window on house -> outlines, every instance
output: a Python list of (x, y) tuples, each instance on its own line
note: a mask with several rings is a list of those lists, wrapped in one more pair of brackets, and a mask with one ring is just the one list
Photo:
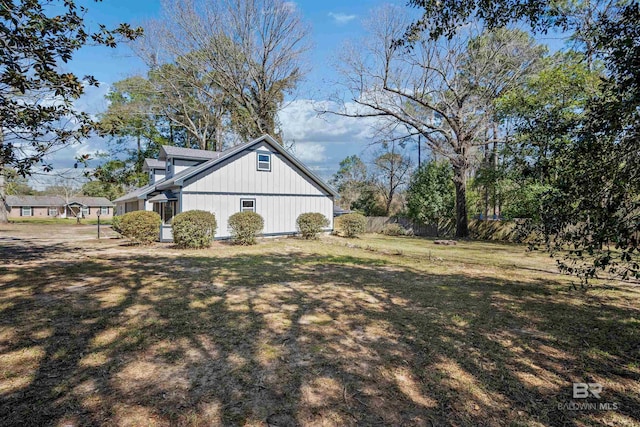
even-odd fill
[(109, 207), (100, 207), (100, 211), (101, 215), (105, 215), (109, 214)]
[(89, 216), (90, 212), (90, 208), (88, 207), (83, 206), (81, 209), (82, 217)]
[(271, 171), (271, 154), (263, 153), (257, 153), (257, 170), (260, 171)]
[(163, 223), (167, 224), (171, 224), (173, 216), (176, 215), (177, 206), (177, 202), (175, 201), (169, 201), (160, 205), (163, 205), (163, 212), (162, 217)]
[(255, 199), (241, 199), (241, 212), (247, 212), (245, 211), (255, 212)]
[(48, 210), (48, 216), (53, 217), (57, 216), (58, 214), (58, 208), (53, 207), (49, 207)]
[(21, 207), (21, 216), (33, 216), (32, 207)]

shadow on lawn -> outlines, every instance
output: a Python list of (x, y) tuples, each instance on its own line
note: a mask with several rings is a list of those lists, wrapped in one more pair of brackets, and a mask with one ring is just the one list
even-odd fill
[[(610, 416), (631, 424), (640, 422), (638, 309), (622, 307), (606, 298), (577, 299), (558, 292), (545, 282), (504, 282), (488, 277), (428, 274), (356, 252), (354, 256), (267, 253), (229, 257), (106, 256), (99, 259), (0, 268), (0, 364), (4, 377), (0, 392), (0, 418), (6, 425), (145, 425), (149, 424), (228, 425), (258, 424), (285, 425), (313, 424), (414, 425), (596, 424)], [(619, 413), (558, 410), (558, 404), (571, 402), (571, 382), (604, 382), (603, 400), (620, 403)], [(35, 253), (44, 257), (48, 248)]]

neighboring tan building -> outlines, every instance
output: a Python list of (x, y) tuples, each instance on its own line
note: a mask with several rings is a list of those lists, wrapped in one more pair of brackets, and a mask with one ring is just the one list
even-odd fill
[(104, 219), (108, 219), (112, 218), (115, 205), (105, 197), (95, 197), (79, 196), (70, 198), (68, 202), (63, 198), (56, 196), (6, 196), (6, 203), (9, 208), (9, 218), (27, 217), (46, 218), (76, 218), (97, 219), (100, 211), (100, 217)]
[(158, 211), (163, 221), (160, 236), (160, 241), (172, 241), (171, 220), (175, 214), (191, 210), (204, 210), (215, 214), (218, 226), (215, 235), (217, 239), (229, 238), (228, 219), (232, 214), (242, 211), (254, 211), (264, 218), (263, 236), (272, 236), (293, 234), (297, 232), (296, 220), (300, 214), (310, 212), (321, 212), (330, 222), (327, 232), (333, 230), (333, 212), (335, 191), (312, 172), (268, 134), (256, 139), (219, 152), (167, 146), (161, 148), (158, 160), (146, 159), (144, 169), (149, 172), (149, 184), (115, 200), (117, 215), (138, 210)]

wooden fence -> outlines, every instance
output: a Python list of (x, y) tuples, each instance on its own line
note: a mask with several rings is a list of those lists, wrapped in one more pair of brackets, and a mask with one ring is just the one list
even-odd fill
[[(380, 233), (387, 224), (397, 223), (417, 236), (430, 237), (452, 237), (455, 233), (455, 224), (452, 222), (440, 226), (440, 228), (433, 224), (429, 225), (415, 224), (411, 219), (404, 217), (367, 217), (367, 232), (372, 233)], [(470, 220), (468, 224), (471, 238), (481, 240), (496, 240), (510, 242), (519, 242), (523, 240), (517, 227), (517, 221)]]
[[(372, 233), (380, 233), (386, 225), (396, 223), (418, 236), (435, 237), (439, 236), (438, 231), (438, 227), (435, 225), (429, 225), (415, 224), (411, 219), (404, 217), (367, 217), (367, 232)], [(442, 230), (440, 230), (440, 235), (447, 234)]]

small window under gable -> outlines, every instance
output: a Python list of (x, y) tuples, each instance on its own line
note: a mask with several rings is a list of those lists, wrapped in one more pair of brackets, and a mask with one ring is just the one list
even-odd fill
[(256, 202), (255, 199), (241, 199), (241, 212), (255, 212), (255, 206)]
[(257, 152), (257, 170), (260, 171), (271, 171), (271, 153), (261, 152)]

